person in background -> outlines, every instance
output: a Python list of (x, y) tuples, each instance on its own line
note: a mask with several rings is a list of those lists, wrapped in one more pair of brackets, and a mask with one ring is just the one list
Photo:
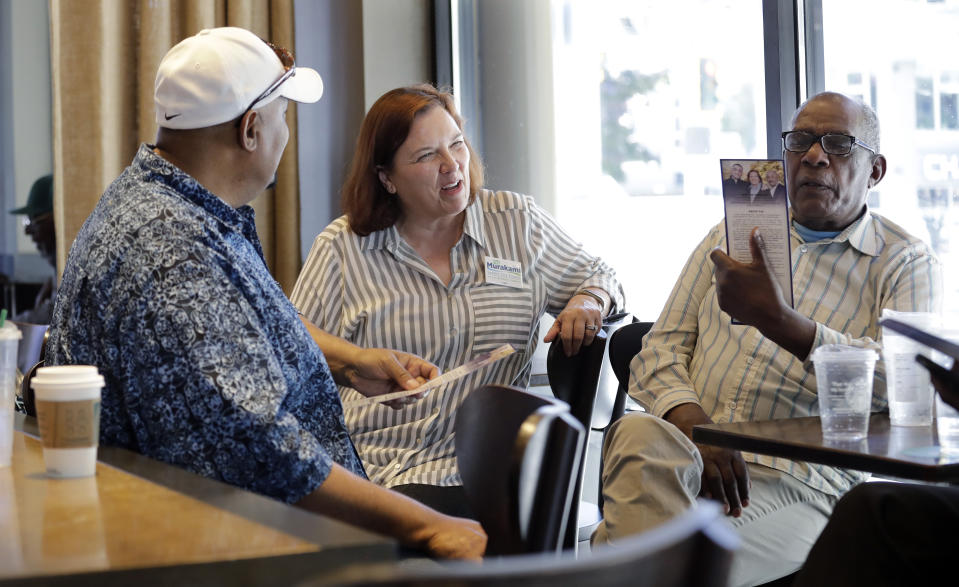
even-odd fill
[[(606, 436), (603, 479), (604, 519), (593, 535), (594, 543), (614, 542), (669, 520), (695, 504), (699, 495), (722, 503), (743, 540), (731, 572), (730, 585), (758, 584), (776, 579), (798, 570), (840, 496), (865, 478), (864, 473), (692, 443), (693, 426), (701, 424), (815, 416), (818, 412), (816, 379), (808, 356), (818, 346), (837, 343), (877, 349), (882, 309), (938, 312), (942, 295), (941, 265), (928, 246), (889, 220), (869, 210), (866, 194), (884, 178), (887, 162), (879, 152), (879, 126), (874, 110), (841, 94), (825, 92), (802, 103), (782, 141), (790, 195), (792, 268), (795, 308), (788, 305), (765, 255), (763, 235), (755, 228), (751, 237), (752, 263), (738, 263), (725, 254), (724, 222), (714, 227), (690, 257), (661, 314), (631, 365), (630, 394), (649, 410), (621, 418)], [(876, 370), (872, 409), (877, 411), (886, 406), (885, 376), (881, 363)]]
[(749, 171), (747, 175), (748, 185), (743, 194), (748, 197), (751, 204), (757, 197), (762, 198), (769, 197), (769, 192), (763, 186), (761, 177), (758, 171), (753, 169)]
[(727, 196), (737, 196), (743, 194), (747, 187), (746, 181), (742, 179), (743, 167), (740, 163), (734, 163), (730, 168), (730, 173), (729, 177), (723, 180), (722, 185), (723, 194)]
[[(372, 480), (449, 513), (467, 514), (467, 506), (454, 455), (454, 414), (471, 390), (483, 384), (527, 385), (541, 316), (547, 311), (557, 317), (544, 340), (561, 339), (567, 356), (592, 342), (606, 314), (623, 303), (622, 292), (612, 270), (568, 235), (530, 196), (483, 189), (482, 163), (469, 144), (451, 94), (426, 85), (393, 89), (379, 98), (365, 117), (343, 194), (344, 216), (334, 221), (317, 237), (290, 299), (316, 325), (356, 344), (401, 348), (450, 369), (508, 342), (518, 352), (431, 393), (412, 405), (370, 405), (346, 411), (347, 424)], [(362, 397), (350, 385), (339, 388), (344, 401)]]
[(779, 172), (773, 168), (767, 170), (765, 177), (768, 193), (771, 198), (786, 198), (786, 187), (782, 184)]
[[(856, 486), (838, 502), (828, 523), (814, 544), (805, 563), (793, 583), (795, 587), (818, 586), (883, 586), (944, 584), (955, 572), (955, 554), (959, 545), (955, 530), (959, 525), (959, 487), (880, 482), (871, 482)], [(933, 384), (943, 400), (954, 408), (959, 409), (959, 361), (955, 361), (951, 370), (947, 370), (920, 356), (918, 360), (930, 369)]]
[[(56, 269), (56, 238), (53, 217), (53, 175), (45, 175), (36, 180), (32, 186), (25, 206), (10, 211), (11, 214), (24, 216), (24, 231), (33, 241), (42, 258)], [(56, 294), (56, 276), (52, 275), (45, 280), (36, 296), (32, 307), (17, 314), (13, 320), (38, 324), (49, 324), (52, 315), (53, 305)]]
[(325, 333), (301, 319), (265, 266), (249, 203), (272, 183), (289, 135), (286, 119), (287, 101), (316, 102), (322, 93), (322, 80), (314, 70), (296, 66), (292, 54), (241, 28), (206, 29), (174, 46), (161, 61), (155, 84), (156, 117), (159, 127), (156, 145), (141, 145), (131, 165), (107, 189), (71, 247), (55, 309), (46, 363), (97, 365), (106, 382), (102, 395), (100, 442), (128, 448), (167, 463), (379, 532), (436, 556), (479, 559), (485, 550), (486, 535), (475, 521), (447, 516), (369, 482), (344, 424), (336, 382), (372, 395), (414, 386), (437, 375), (436, 367), (412, 355), (384, 349), (363, 349)]

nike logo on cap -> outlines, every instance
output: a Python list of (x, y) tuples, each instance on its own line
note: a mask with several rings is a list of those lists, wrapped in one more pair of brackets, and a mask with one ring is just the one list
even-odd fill
[(181, 115), (183, 113), (178, 113), (176, 114), (171, 114), (173, 115), (168, 114), (164, 114), (166, 120), (170, 120)]

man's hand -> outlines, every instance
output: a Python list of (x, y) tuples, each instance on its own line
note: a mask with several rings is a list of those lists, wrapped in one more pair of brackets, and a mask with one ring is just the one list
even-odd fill
[[(412, 390), (428, 380), (439, 376), (439, 369), (434, 365), (414, 355), (394, 350), (377, 348), (358, 348), (353, 355), (353, 360), (344, 367), (344, 375), (348, 381), (348, 385), (368, 397), (404, 390)], [(391, 408), (399, 409), (420, 399), (422, 394), (410, 396), (383, 403)]]
[(602, 313), (603, 309), (595, 299), (586, 295), (576, 295), (570, 299), (563, 311), (558, 315), (544, 338), (544, 342), (550, 343), (559, 336), (562, 341), (564, 351), (567, 357), (577, 354), (582, 346), (590, 345), (602, 325), (603, 317)]
[[(703, 470), (700, 495), (723, 503), (726, 514), (738, 518), (742, 512), (742, 508), (748, 506), (750, 481), (746, 465), (739, 451), (731, 450), (707, 445), (697, 444), (703, 460)], [(692, 440), (692, 428), (696, 425), (713, 423), (699, 404), (687, 403), (674, 408), (666, 414), (665, 419), (677, 427)]]
[(709, 255), (715, 266), (716, 293), (720, 308), (736, 320), (756, 328), (765, 336), (800, 359), (805, 360), (815, 339), (817, 326), (814, 321), (798, 313), (786, 303), (767, 257), (764, 242), (758, 228), (754, 228), (750, 237), (752, 262), (748, 264), (739, 263), (717, 248)]
[(423, 527), (415, 532), (410, 541), (412, 545), (424, 549), (432, 556), (445, 559), (464, 559), (480, 561), (486, 549), (487, 539), (486, 534), (478, 522), (463, 518), (452, 517), (438, 514), (436, 521)]
[[(398, 391), (414, 389), (426, 381), (439, 376), (439, 369), (434, 365), (414, 355), (387, 349), (364, 349), (320, 329), (301, 314), (300, 319), (324, 355), (336, 383), (351, 387), (368, 397)], [(422, 398), (420, 394), (383, 403), (397, 410)]]
[(785, 303), (779, 286), (766, 255), (764, 243), (758, 229), (754, 228), (750, 237), (750, 248), (752, 255), (752, 262), (748, 264), (739, 263), (720, 250), (715, 248), (709, 255), (715, 266), (716, 290), (720, 308), (735, 319), (762, 330), (763, 326), (780, 320), (784, 312)]

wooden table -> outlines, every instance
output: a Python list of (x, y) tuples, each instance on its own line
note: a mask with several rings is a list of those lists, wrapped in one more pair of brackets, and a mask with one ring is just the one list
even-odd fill
[(46, 476), (34, 419), (17, 416), (12, 467), (0, 469), (0, 583), (57, 585), (66, 584), (125, 585), (197, 584), (252, 585), (288, 584), (354, 563), (391, 561), (398, 557), (394, 541), (222, 483), (220, 483), (121, 449), (100, 446), (96, 477), (76, 479), (51, 479)]
[(886, 476), (930, 482), (959, 482), (959, 454), (947, 454), (940, 451), (934, 422), (932, 426), (914, 427), (891, 426), (888, 414), (871, 414), (868, 437), (860, 441), (827, 441), (822, 438), (820, 417), (809, 417), (764, 421), (715, 424), (694, 426), (692, 439), (698, 443), (714, 445), (743, 451), (858, 470)]

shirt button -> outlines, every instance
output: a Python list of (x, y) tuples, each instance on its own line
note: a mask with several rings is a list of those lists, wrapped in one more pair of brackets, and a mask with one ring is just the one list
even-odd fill
[(401, 468), (401, 464), (398, 463), (394, 465), (395, 470), (396, 469), (400, 469)]
[(458, 331), (458, 329), (454, 327), (450, 329), (450, 335), (456, 335)]
[(803, 253), (807, 252), (807, 247), (805, 246), (801, 246), (800, 249), (801, 252)]

